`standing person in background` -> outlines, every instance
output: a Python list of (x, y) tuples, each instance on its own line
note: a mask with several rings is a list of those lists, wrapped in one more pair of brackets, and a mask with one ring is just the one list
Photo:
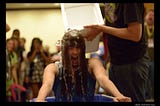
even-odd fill
[[(11, 37), (15, 39), (15, 51), (18, 57), (18, 65), (17, 69), (18, 77), (18, 83), (21, 85), (23, 85), (24, 77), (24, 70), (23, 72), (24, 68), (26, 69), (28, 68), (25, 68), (25, 65), (28, 65), (23, 63), (25, 62), (22, 60), (26, 60), (26, 56), (23, 55), (26, 55), (24, 51), (25, 50), (23, 46), (23, 43), (25, 43), (25, 39), (23, 38), (21, 38), (20, 31), (19, 29), (14, 29), (12, 33), (12, 36)], [(20, 96), (20, 93), (19, 94)]]
[[(14, 41), (14, 51), (16, 55), (17, 59), (16, 67), (17, 66), (16, 68), (18, 80), (18, 84), (20, 84), (20, 77), (19, 74), (20, 76), (19, 72), (20, 74), (20, 69), (21, 65), (20, 60), (21, 59), (20, 56), (19, 45), (20, 47), (19, 39), (15, 37), (12, 37)], [(20, 94), (21, 92), (17, 89), (16, 89), (18, 96), (19, 101), (21, 99)]]
[(10, 37), (14, 38), (14, 45), (15, 43), (14, 51), (16, 52), (18, 59), (18, 65), (17, 70), (18, 76), (19, 80), (18, 78), (19, 82), (18, 83), (22, 85), (21, 81), (20, 80), (21, 75), (20, 77), (21, 73), (20, 75), (21, 63), (23, 59), (22, 55), (23, 51), (23, 50), (20, 44), (20, 30), (18, 29), (14, 29), (12, 33), (12, 36)]
[(89, 28), (92, 30), (87, 34), (86, 38), (87, 40), (91, 40), (97, 36), (95, 35), (97, 35), (102, 32), (106, 33), (106, 37), (108, 40), (108, 45), (110, 56), (110, 62), (109, 77), (117, 87), (123, 94), (132, 98), (133, 102), (144, 102), (145, 100), (145, 94), (146, 82), (148, 78), (149, 69), (149, 65), (148, 64), (149, 58), (147, 52), (147, 42), (145, 38), (145, 35), (143, 31), (144, 19), (144, 4), (142, 3), (105, 3), (105, 20), (106, 24), (104, 25), (87, 25), (83, 27), (85, 28)]
[(148, 96), (147, 99), (152, 99), (154, 96), (154, 9), (153, 11), (152, 9), (148, 11), (145, 17), (145, 24), (144, 22), (145, 27), (144, 31), (146, 36), (147, 36), (148, 44), (148, 51), (150, 59), (149, 63), (150, 67), (149, 78), (148, 83), (149, 85), (147, 86), (148, 90), (148, 93), (150, 93), (145, 96)]
[(11, 88), (10, 90), (11, 85), (16, 84), (18, 84), (17, 72), (16, 67), (17, 67), (16, 64), (18, 60), (17, 61), (17, 56), (13, 49), (14, 49), (14, 39), (12, 38), (10, 38), (6, 40), (6, 98), (7, 96), (6, 101), (9, 102), (13, 101), (12, 96), (13, 96), (11, 92)]
[(27, 66), (24, 65), (27, 65), (27, 55), (25, 51), (25, 45), (24, 47), (26, 40), (26, 39), (21, 37), (20, 34), (20, 30), (18, 29), (14, 29), (11, 37), (15, 39), (15, 52), (17, 53), (19, 65), (18, 64), (18, 69), (19, 83), (21, 85), (23, 85), (24, 75), (24, 73), (23, 73), (26, 68), (27, 70)]
[(29, 64), (28, 62), (26, 49), (25, 48), (26, 39), (22, 37), (21, 36), (19, 40), (20, 42), (20, 46), (19, 44), (20, 48), (20, 52), (21, 50), (20, 56), (21, 60), (20, 61), (20, 67), (19, 78), (20, 80), (19, 81), (20, 85), (23, 85), (24, 79), (25, 76), (28, 75), (29, 71), (28, 73), (29, 69), (28, 67), (29, 67), (28, 63)]
[(40, 89), (42, 83), (42, 79), (43, 73), (45, 67), (48, 63), (49, 59), (47, 54), (43, 49), (42, 41), (38, 38), (33, 38), (32, 41), (31, 48), (28, 54), (27, 55), (30, 65), (30, 76), (31, 86), (33, 93), (33, 97), (37, 97), (39, 89)]
[(12, 38), (10, 38), (6, 40), (6, 98), (7, 96), (6, 100), (7, 102), (11, 102), (14, 101), (12, 102), (20, 101), (20, 95), (18, 95), (18, 100), (17, 97), (15, 90), (17, 89), (22, 91), (25, 92), (26, 90), (22, 85), (21, 87), (18, 83), (17, 70), (17, 62), (18, 62), (16, 53), (14, 51), (14, 39)]
[(20, 30), (18, 29), (14, 29), (12, 33), (12, 37), (19, 39), (20, 37)]

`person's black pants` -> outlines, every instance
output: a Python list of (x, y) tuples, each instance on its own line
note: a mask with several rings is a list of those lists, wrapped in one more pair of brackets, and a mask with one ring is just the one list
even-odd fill
[(135, 102), (145, 102), (145, 94), (146, 86), (146, 82), (148, 78), (149, 70), (149, 66), (147, 62), (147, 58), (146, 60), (144, 56), (144, 58), (137, 61), (132, 64), (122, 65), (115, 65), (111, 64), (110, 66), (109, 73), (109, 77), (112, 82), (113, 80), (113, 82), (121, 93), (126, 96), (131, 97), (132, 101)]

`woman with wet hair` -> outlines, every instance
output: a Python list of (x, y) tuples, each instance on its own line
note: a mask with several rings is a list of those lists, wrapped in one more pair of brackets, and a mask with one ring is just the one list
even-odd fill
[(106, 75), (105, 70), (103, 66), (100, 61), (96, 58), (92, 58), (87, 61), (85, 57), (85, 41), (82, 35), (79, 30), (70, 30), (64, 34), (62, 41), (62, 48), (61, 46), (62, 52), (62, 62), (57, 64), (53, 63), (49, 64), (45, 69), (43, 77), (43, 85), (42, 85), (37, 98), (36, 97), (36, 102), (44, 102), (49, 93), (53, 90), (55, 95), (55, 101), (58, 102), (93, 102), (94, 96), (95, 86), (95, 82), (98, 81), (100, 85), (105, 90), (110, 94), (116, 98), (112, 99), (115, 101), (122, 102), (131, 102), (130, 98), (125, 96), (119, 92), (115, 85), (110, 81)]

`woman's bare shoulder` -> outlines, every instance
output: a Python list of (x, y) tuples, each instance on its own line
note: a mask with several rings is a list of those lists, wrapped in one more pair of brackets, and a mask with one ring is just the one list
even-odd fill
[(57, 73), (58, 71), (58, 65), (54, 63), (52, 63), (48, 64), (45, 68), (45, 71), (53, 71), (51, 72)]

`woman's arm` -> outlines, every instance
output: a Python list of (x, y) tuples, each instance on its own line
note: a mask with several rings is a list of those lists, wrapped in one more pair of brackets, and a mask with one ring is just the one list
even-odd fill
[(104, 69), (102, 64), (99, 59), (95, 58), (91, 58), (89, 61), (89, 67), (90, 67), (95, 78), (97, 80), (101, 87), (105, 89), (105, 91), (106, 91), (110, 94), (114, 96), (122, 96), (122, 95), (118, 90), (111, 80), (110, 81), (106, 74), (106, 70)]
[(15, 85), (16, 84), (18, 84), (18, 78), (17, 73), (17, 69), (18, 65), (17, 67), (18, 63), (16, 63), (13, 65), (12, 72), (12, 73)]
[(38, 95), (36, 99), (36, 102), (44, 102), (45, 100), (45, 99), (51, 91), (55, 80), (55, 78), (58, 73), (57, 74), (58, 70), (58, 66), (56, 64), (52, 63), (48, 65), (47, 65), (44, 71), (43, 79), (43, 83), (39, 91)]
[(89, 61), (89, 68), (91, 71), (91, 72), (94, 76), (96, 80), (105, 91), (115, 97), (117, 97), (113, 99), (116, 101), (125, 101), (123, 102), (127, 101), (131, 101), (131, 100), (130, 98), (125, 96), (119, 92), (119, 91), (112, 81), (110, 80), (109, 79), (107, 75), (106, 76), (106, 71), (103, 66), (99, 59), (95, 58), (91, 58)]

